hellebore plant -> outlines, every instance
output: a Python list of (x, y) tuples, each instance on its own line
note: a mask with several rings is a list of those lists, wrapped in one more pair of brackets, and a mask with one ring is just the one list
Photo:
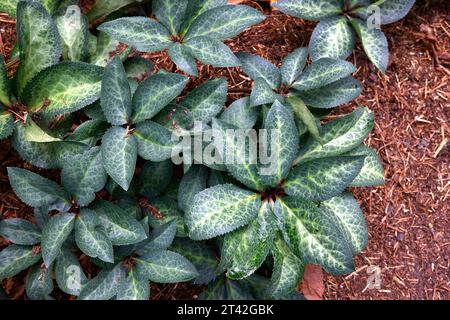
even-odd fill
[(257, 10), (244, 5), (227, 5), (227, 0), (201, 1), (193, 1), (183, 0), (179, 1), (157, 0), (153, 2), (152, 10), (157, 20), (144, 17), (126, 17), (104, 23), (97, 28), (112, 37), (140, 51), (152, 52), (167, 49), (170, 57), (179, 69), (193, 76), (197, 76), (197, 67), (195, 59), (199, 60), (203, 63), (218, 67), (231, 67), (239, 65), (239, 61), (231, 51), (222, 41), (237, 35), (247, 28), (264, 20), (265, 16)]
[(405, 17), (414, 4), (415, 0), (320, 0), (280, 0), (272, 5), (284, 13), (307, 20), (320, 21), (312, 34), (309, 46), (311, 58), (315, 61), (325, 57), (339, 59), (345, 59), (350, 56), (354, 48), (357, 35), (361, 41), (364, 51), (375, 66), (384, 73), (387, 69), (389, 57), (388, 43), (385, 34), (380, 30), (380, 25), (393, 23)]

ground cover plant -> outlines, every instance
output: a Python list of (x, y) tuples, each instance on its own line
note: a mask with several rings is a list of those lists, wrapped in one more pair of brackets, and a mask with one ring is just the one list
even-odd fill
[[(352, 64), (338, 58), (322, 57), (307, 64), (308, 48), (298, 48), (286, 57), (279, 68), (260, 57), (241, 52), (235, 55), (222, 41), (263, 20), (262, 12), (246, 6), (233, 6), (217, 1), (187, 1), (176, 7), (172, 1), (152, 1), (151, 11), (159, 22), (143, 16), (118, 18), (121, 8), (134, 3), (119, 5), (97, 3), (93, 14), (84, 13), (69, 1), (50, 7), (48, 3), (19, 1), (15, 14), (17, 21), (19, 70), (11, 80), (2, 62), (0, 96), (3, 109), (1, 127), (2, 139), (11, 136), (13, 146), (22, 157), (36, 167), (61, 170), (60, 184), (27, 170), (8, 167), (9, 182), (19, 198), (34, 209), (34, 222), (17, 218), (0, 220), (0, 235), (12, 244), (0, 251), (0, 279), (9, 278), (31, 267), (25, 294), (31, 299), (51, 299), (55, 280), (60, 290), (79, 299), (149, 299), (149, 282), (164, 283), (187, 282), (209, 286), (200, 297), (227, 299), (249, 298), (294, 299), (302, 297), (295, 290), (307, 263), (319, 264), (330, 274), (346, 274), (354, 270), (353, 259), (366, 245), (367, 227), (357, 202), (345, 188), (379, 185), (384, 182), (383, 167), (376, 152), (361, 144), (373, 128), (373, 113), (364, 106), (347, 115), (325, 122), (320, 119), (335, 107), (356, 98), (361, 92), (361, 84), (350, 75), (356, 70)], [(210, 79), (186, 94), (189, 76), (155, 69), (149, 61), (129, 53), (139, 50), (152, 52), (166, 49), (180, 71), (197, 76), (197, 62), (221, 66), (238, 66), (255, 81), (251, 94), (224, 107), (227, 97), (227, 82), (224, 78)], [(263, 131), (276, 136), (266, 147), (260, 140), (253, 151), (251, 138), (242, 145), (228, 132), (244, 132), (246, 136)], [(88, 279), (79, 255), (87, 257), (96, 270), (96, 276)], [(211, 153), (214, 162), (197, 161), (198, 151)], [(262, 162), (262, 151), (272, 155), (270, 164)], [(174, 155), (180, 155), (189, 162), (173, 163)], [(207, 141), (195, 146), (196, 138), (213, 136)], [(106, 20), (95, 30), (88, 22)], [(194, 145), (179, 145), (183, 139), (194, 140)], [(34, 24), (45, 26), (35, 37)], [(222, 21), (230, 22), (221, 30)], [(230, 153), (235, 161), (227, 161)]]

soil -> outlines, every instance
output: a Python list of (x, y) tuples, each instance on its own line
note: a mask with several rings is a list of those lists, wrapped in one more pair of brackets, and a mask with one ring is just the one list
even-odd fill
[[(369, 231), (369, 241), (365, 250), (355, 258), (356, 271), (350, 275), (337, 277), (325, 274), (325, 299), (449, 299), (449, 201), (450, 185), (448, 140), (450, 135), (449, 127), (450, 87), (450, 1), (419, 0), (406, 18), (399, 22), (383, 27), (390, 46), (390, 65), (384, 76), (371, 65), (359, 45), (350, 59), (359, 67), (355, 75), (363, 84), (363, 93), (357, 100), (336, 110), (328, 119), (335, 115), (349, 112), (359, 105), (368, 106), (375, 114), (375, 129), (365, 143), (380, 152), (385, 167), (386, 182), (384, 186), (372, 188), (359, 188), (351, 190), (358, 200), (366, 217)], [(300, 46), (307, 46), (314, 24), (270, 10), (266, 5), (255, 1), (243, 1), (252, 6), (261, 8), (269, 16), (266, 20), (227, 42), (234, 52), (245, 51), (258, 54), (279, 65), (284, 56)], [(24, 167), (57, 180), (58, 172), (38, 169), (22, 161), (6, 140), (0, 144), (0, 212), (7, 217), (17, 216), (32, 219), (32, 210), (24, 205), (12, 192), (6, 176), (6, 166)], [(228, 103), (251, 92), (251, 80), (237, 68), (214, 68), (202, 65), (199, 69), (199, 77), (191, 82), (187, 91), (211, 78), (225, 76), (230, 84)], [(203, 289), (186, 284), (166, 285), (152, 285), (152, 299), (195, 299)], [(15, 23), (4, 14), (0, 14), (0, 51), (6, 59), (15, 41)], [(16, 299), (24, 298), (25, 271), (17, 276), (2, 283), (9, 296)], [(152, 54), (139, 54), (150, 59), (159, 68), (176, 71), (165, 52)], [(381, 283), (380, 288), (370, 289), (367, 285), (371, 269), (379, 266)], [(55, 298), (70, 298), (56, 291)], [(8, 243), (0, 237), (0, 249)]]

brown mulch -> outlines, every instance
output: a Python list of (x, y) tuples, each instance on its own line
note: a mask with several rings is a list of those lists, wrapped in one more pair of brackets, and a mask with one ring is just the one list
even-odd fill
[[(447, 0), (433, 1), (417, 1), (412, 12), (403, 21), (383, 27), (390, 45), (391, 63), (386, 74), (382, 75), (371, 65), (359, 47), (355, 51), (351, 60), (359, 67), (356, 76), (363, 84), (363, 94), (354, 102), (341, 108), (333, 114), (352, 111), (359, 104), (368, 106), (374, 111), (376, 120), (375, 129), (365, 143), (379, 151), (385, 166), (386, 186), (372, 188), (359, 188), (352, 191), (359, 201), (366, 216), (369, 232), (369, 243), (365, 250), (355, 258), (356, 271), (350, 275), (337, 277), (327, 275), (325, 281), (325, 299), (449, 299), (449, 223), (448, 219), (450, 186), (448, 141), (449, 137), (450, 78), (450, 4)], [(314, 24), (286, 16), (278, 12), (271, 12), (261, 2), (245, 1), (250, 5), (263, 8), (268, 17), (265, 21), (226, 43), (235, 51), (245, 51), (258, 54), (278, 64), (284, 56), (299, 46), (307, 46)], [(6, 140), (0, 143), (0, 211), (7, 216), (17, 216), (31, 218), (32, 211), (20, 202), (9, 187), (6, 176), (6, 166), (32, 167), (20, 159)], [(226, 68), (216, 69), (204, 65), (199, 71), (199, 77), (190, 83), (188, 90), (209, 79), (220, 76), (226, 77), (230, 85), (229, 102), (250, 92), (251, 82), (238, 68)], [(152, 299), (182, 299), (195, 298), (201, 290), (186, 284), (170, 285), (152, 285)], [(15, 40), (13, 21), (0, 14), (0, 52), (7, 57)], [(3, 285), (11, 297), (23, 298), (24, 272), (12, 279), (4, 281)], [(368, 266), (378, 266), (381, 271), (381, 289), (367, 289)], [(159, 67), (175, 70), (165, 53), (145, 55)], [(56, 173), (37, 169), (40, 174), (56, 178)], [(6, 240), (0, 238), (0, 248), (6, 245)]]

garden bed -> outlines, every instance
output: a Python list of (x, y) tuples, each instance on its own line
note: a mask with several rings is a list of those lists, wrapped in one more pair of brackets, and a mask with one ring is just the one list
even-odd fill
[[(355, 75), (363, 84), (363, 93), (356, 101), (340, 108), (335, 112), (348, 113), (358, 105), (365, 105), (375, 112), (375, 128), (366, 143), (378, 151), (384, 162), (386, 177), (386, 185), (374, 188), (359, 188), (352, 191), (360, 202), (369, 227), (369, 241), (365, 250), (355, 258), (356, 271), (350, 275), (339, 277), (325, 276), (325, 299), (448, 299), (449, 231), (448, 215), (450, 186), (448, 140), (450, 133), (448, 124), (450, 100), (450, 15), (450, 4), (447, 0), (417, 2), (412, 12), (400, 22), (384, 27), (390, 46), (390, 64), (386, 74), (382, 75), (367, 60), (359, 47), (350, 59), (359, 68)], [(227, 42), (234, 52), (243, 51), (257, 54), (278, 64), (285, 55), (300, 46), (307, 46), (314, 24), (273, 11), (259, 1), (245, 1), (249, 5), (262, 8), (267, 16), (266, 20)], [(21, 160), (8, 141), (1, 141), (0, 146), (0, 212), (7, 217), (15, 216), (32, 219), (32, 209), (27, 207), (15, 196), (8, 183), (6, 167), (11, 166), (22, 167), (57, 180), (59, 173), (35, 168)], [(237, 68), (215, 68), (204, 66), (199, 69), (199, 77), (190, 83), (187, 90), (214, 77), (223, 76), (227, 78), (229, 85), (228, 103), (250, 93), (251, 81)], [(152, 299), (184, 299), (195, 298), (203, 288), (186, 284), (167, 285), (152, 285)], [(7, 58), (15, 40), (15, 22), (2, 13), (0, 19), (0, 52)], [(2, 284), (9, 296), (16, 299), (23, 298), (26, 271), (9, 280), (4, 280)], [(370, 264), (381, 267), (381, 289), (367, 289), (367, 268)], [(155, 63), (156, 67), (174, 71), (174, 66), (164, 53), (142, 55)], [(55, 290), (55, 298), (68, 298), (65, 294)], [(0, 237), (0, 249), (6, 245), (6, 241)], [(94, 271), (92, 267), (83, 265), (87, 271)]]

